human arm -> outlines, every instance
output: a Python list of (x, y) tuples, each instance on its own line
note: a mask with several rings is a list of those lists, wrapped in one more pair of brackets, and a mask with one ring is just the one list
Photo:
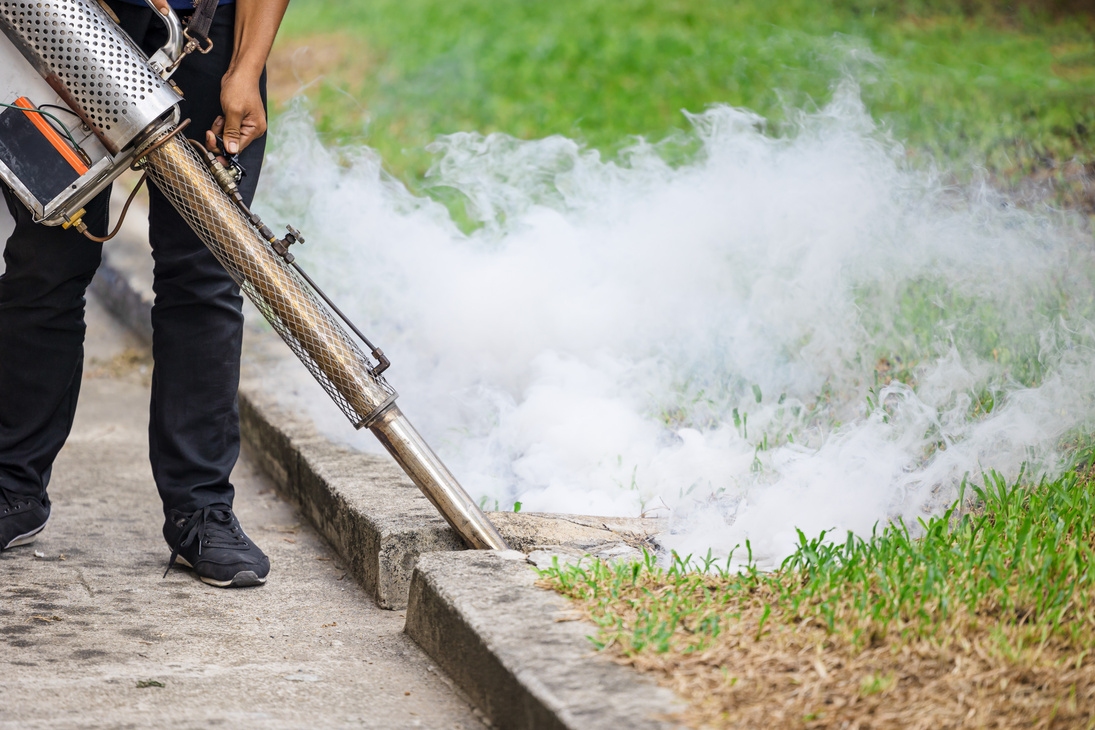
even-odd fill
[(222, 80), (220, 97), (223, 115), (215, 120), (213, 128), (206, 133), (207, 146), (211, 149), (219, 148), (214, 135), (222, 136), (229, 154), (236, 154), (267, 130), (266, 116), (259, 90), (259, 80), (289, 0), (236, 0), (235, 23), (235, 43), (229, 68)]

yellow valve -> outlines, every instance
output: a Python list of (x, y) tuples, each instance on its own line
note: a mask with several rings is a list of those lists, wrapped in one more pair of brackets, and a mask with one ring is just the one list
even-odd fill
[(64, 230), (74, 226), (78, 226), (82, 222), (82, 218), (86, 211), (86, 210), (82, 208), (78, 211), (65, 222), (61, 225)]

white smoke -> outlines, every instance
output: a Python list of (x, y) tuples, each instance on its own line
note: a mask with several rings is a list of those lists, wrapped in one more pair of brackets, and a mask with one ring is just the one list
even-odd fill
[[(432, 182), (461, 190), (482, 227), (465, 236), (439, 203), (413, 195), (383, 171), (375, 151), (322, 146), (303, 106), (281, 117), (275, 126), (259, 206), (268, 220), (294, 222), (309, 239), (297, 256), (394, 362), (389, 375), (406, 413), (485, 507), (610, 515), (663, 515), (673, 527), (662, 541), (682, 552), (726, 551), (749, 538), (755, 553), (775, 559), (791, 550), (798, 528), (812, 536), (824, 529), (868, 533), (877, 521), (917, 515), (955, 498), (961, 479), (993, 468), (1014, 479), (1024, 465), (1051, 473), (1060, 469), (1059, 439), (1090, 420), (1095, 394), (1091, 325), (1093, 257), (1091, 239), (1076, 219), (1020, 211), (988, 188), (950, 186), (947, 174), (912, 169), (899, 145), (877, 129), (852, 84), (843, 84), (827, 107), (772, 134), (756, 114), (723, 106), (689, 117), (701, 149), (695, 162), (674, 168), (662, 161), (657, 146), (639, 142), (613, 163), (563, 137), (524, 142), (503, 135), (455, 134), (438, 139)], [(354, 435), (334, 408), (322, 404), (312, 414), (335, 439)], [(378, 450), (367, 433), (354, 443)]]

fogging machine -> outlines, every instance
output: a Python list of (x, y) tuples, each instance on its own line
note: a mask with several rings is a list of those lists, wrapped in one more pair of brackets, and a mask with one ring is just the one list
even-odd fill
[(170, 81), (171, 74), (195, 45), (173, 12), (166, 16), (154, 11), (168, 27), (168, 42), (148, 58), (94, 0), (0, 1), (0, 177), (42, 224), (74, 227), (88, 234), (82, 220), (85, 205), (125, 170), (140, 169), (161, 190), (357, 429), (367, 426), (455, 530), (473, 548), (506, 549), (503, 538), (395, 404), (397, 394), (382, 375), (389, 362), (333, 304), (299, 266), (289, 248), (304, 239), (291, 225), (280, 239), (245, 205), (236, 188), (238, 172), (182, 133), (186, 125), (178, 110), (183, 92)]

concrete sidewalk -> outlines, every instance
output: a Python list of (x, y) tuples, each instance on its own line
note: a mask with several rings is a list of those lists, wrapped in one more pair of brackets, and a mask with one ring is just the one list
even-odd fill
[(147, 462), (147, 386), (151, 365), (144, 344), (90, 302), (86, 373), (73, 435), (57, 460), (50, 492), (54, 507), (51, 522), (35, 544), (0, 553), (0, 672), (4, 678), (0, 706), (0, 728), (205, 727), (220, 725), (263, 727), (481, 728), (476, 714), (403, 631), (403, 613), (379, 610), (293, 505), (285, 502), (245, 453), (235, 473), (237, 511), (247, 532), (271, 556), (272, 572), (266, 587), (225, 591), (206, 586), (183, 568), (162, 577), (169, 553), (161, 536), (162, 514)]

